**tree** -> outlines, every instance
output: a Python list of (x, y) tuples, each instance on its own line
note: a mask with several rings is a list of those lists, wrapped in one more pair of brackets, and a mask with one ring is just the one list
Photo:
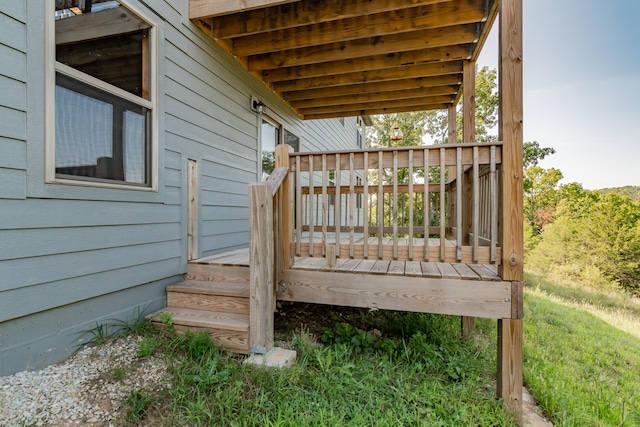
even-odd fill
[[(497, 140), (497, 136), (489, 133), (497, 124), (497, 118), (499, 102), (499, 95), (497, 91), (497, 70), (485, 66), (477, 70), (475, 84), (476, 88), (475, 97), (475, 102), (476, 142), (492, 142)], [(433, 139), (435, 143), (448, 143), (448, 111), (439, 110), (431, 112), (427, 119), (427, 133)], [(463, 103), (461, 102), (458, 107), (456, 118), (456, 142), (463, 142)]]

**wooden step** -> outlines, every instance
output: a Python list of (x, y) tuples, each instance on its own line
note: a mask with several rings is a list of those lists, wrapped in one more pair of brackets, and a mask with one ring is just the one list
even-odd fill
[(216, 311), (222, 312), (244, 314), (249, 314), (250, 305), (249, 300), (249, 285), (245, 283), (212, 282), (206, 281), (188, 280), (181, 283), (167, 287), (167, 306), (173, 308), (179, 308)]
[(174, 329), (178, 332), (183, 332), (187, 331), (196, 332), (202, 331), (206, 332), (224, 348), (233, 352), (247, 354), (249, 351), (248, 345), (249, 325), (249, 314), (228, 313), (206, 310), (200, 310), (169, 307), (147, 316), (154, 326), (167, 329), (167, 325), (160, 320), (160, 314), (170, 314)]
[(212, 264), (201, 264), (189, 263), (187, 267), (187, 273), (185, 277), (186, 280), (208, 281), (215, 282), (238, 283), (249, 283), (249, 266), (235, 266)]

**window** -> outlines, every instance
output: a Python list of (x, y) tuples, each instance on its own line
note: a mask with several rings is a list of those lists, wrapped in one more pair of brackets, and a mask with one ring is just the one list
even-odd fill
[(152, 115), (154, 108), (152, 85), (152, 26), (119, 1), (89, 0), (68, 0), (55, 2), (55, 89), (53, 149), (49, 150), (53, 158), (53, 173), (49, 173), (49, 178), (82, 182), (97, 182), (145, 187), (152, 187)]
[[(286, 129), (282, 129), (281, 126), (270, 120), (264, 117), (262, 118), (261, 133), (261, 150), (262, 172), (262, 181), (266, 180), (273, 171), (275, 167), (275, 148), (277, 144), (284, 143), (290, 145), (295, 151), (299, 151), (299, 137), (290, 132)], [(282, 133), (282, 141), (280, 137)]]

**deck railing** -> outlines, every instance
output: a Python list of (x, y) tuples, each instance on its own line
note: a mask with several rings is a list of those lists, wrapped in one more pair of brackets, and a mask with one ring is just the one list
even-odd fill
[(469, 143), (462, 144), (315, 153), (289, 153), (288, 167), (294, 188), (291, 203), (293, 209), (284, 228), (289, 227), (291, 256), (318, 257), (326, 256), (327, 246), (335, 245), (336, 257), (343, 258), (428, 261), (495, 264), (500, 263), (500, 248), (498, 240), (498, 185), (497, 172), (501, 162), (501, 143)]

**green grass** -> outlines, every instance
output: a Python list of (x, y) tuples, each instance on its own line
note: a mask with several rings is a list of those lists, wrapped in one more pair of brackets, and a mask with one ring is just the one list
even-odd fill
[(556, 426), (640, 426), (640, 301), (620, 293), (574, 286), (562, 286), (528, 274), (525, 279), (524, 376), (526, 384), (543, 409), (552, 419)]
[(173, 379), (172, 385), (148, 406), (143, 394), (131, 399), (128, 423), (145, 425), (145, 416), (151, 416), (154, 424), (202, 426), (404, 426), (515, 426), (515, 421), (495, 397), (495, 321), (479, 321), (477, 332), (471, 340), (460, 340), (459, 317), (387, 312), (370, 313), (364, 311), (356, 318), (347, 319), (355, 324), (345, 322), (328, 325), (323, 334), (324, 342), (307, 332), (294, 333), (287, 337), (298, 353), (297, 363), (289, 369), (271, 370), (242, 365), (242, 358), (218, 350), (204, 334), (177, 335), (164, 332), (154, 338), (158, 345), (154, 350), (163, 352), (169, 360)]

